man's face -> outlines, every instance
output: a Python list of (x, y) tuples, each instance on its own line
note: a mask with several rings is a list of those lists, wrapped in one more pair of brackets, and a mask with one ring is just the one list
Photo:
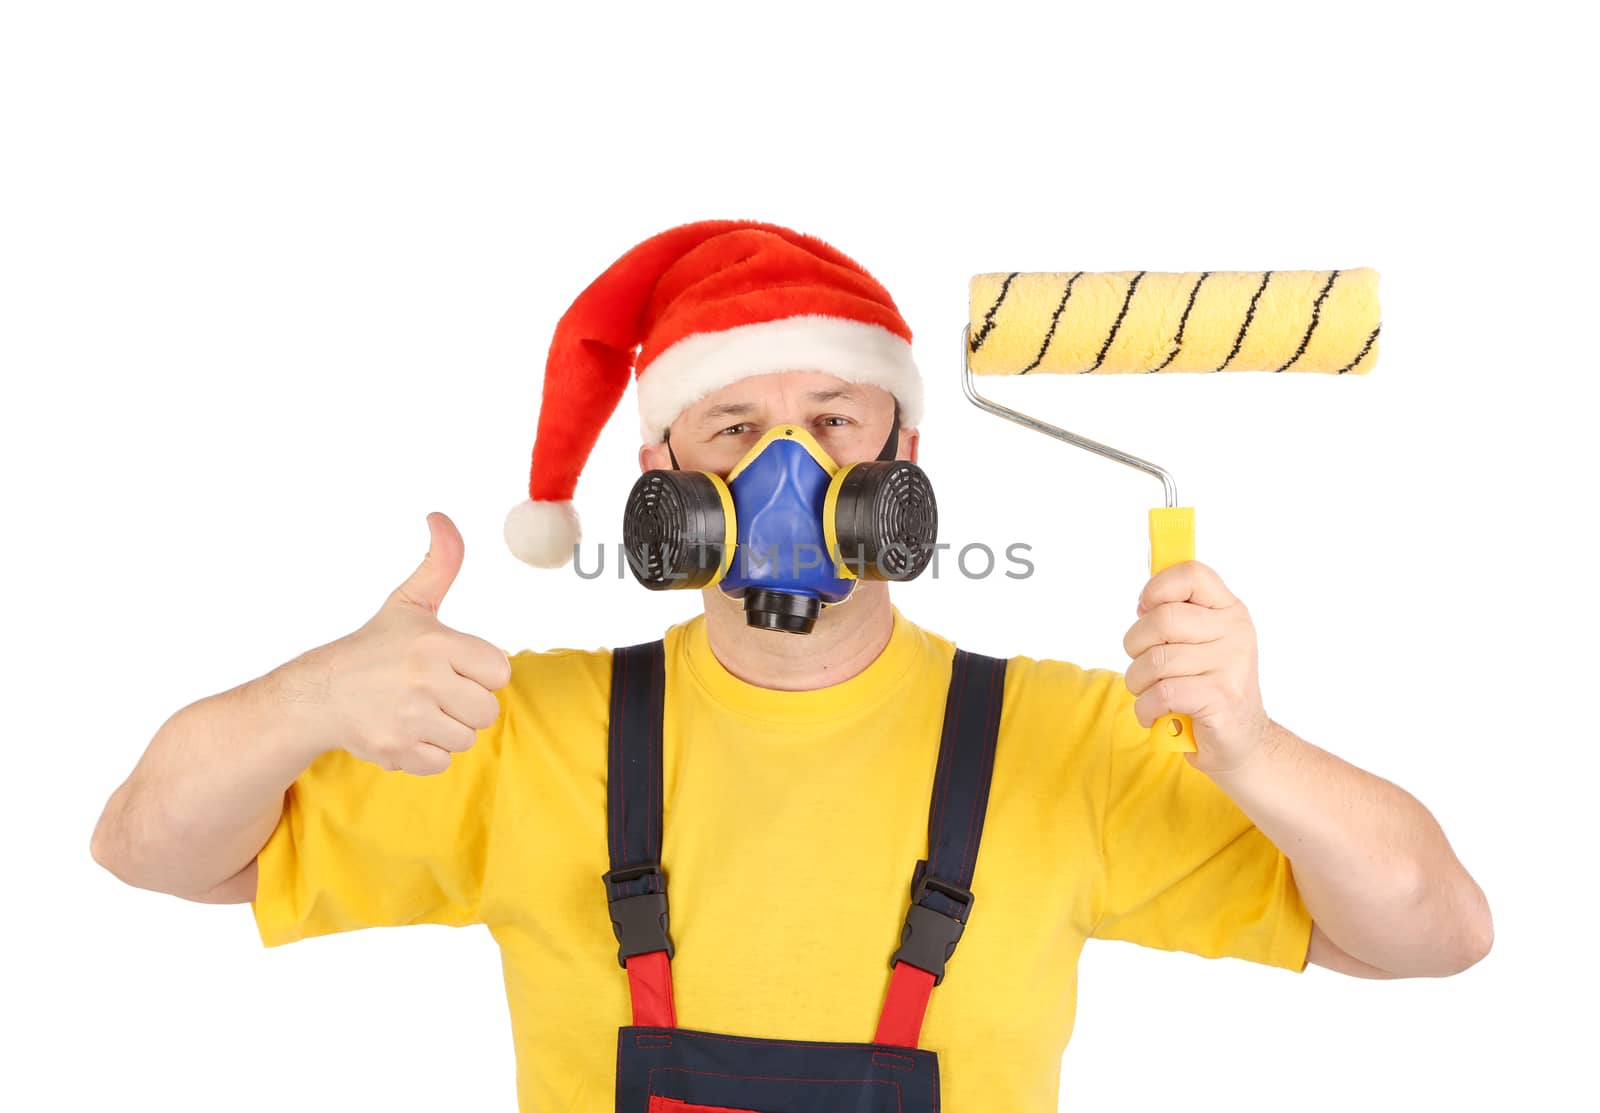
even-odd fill
[[(681, 413), (669, 429), (670, 446), (682, 469), (709, 471), (724, 477), (766, 431), (779, 424), (792, 424), (807, 431), (839, 465), (873, 459), (881, 449), (893, 422), (894, 397), (881, 387), (849, 382), (817, 371), (794, 371), (748, 376), (709, 395)], [(642, 446), (639, 455), (641, 471), (673, 467), (666, 442)], [(902, 426), (895, 456), (915, 462), (918, 432)]]

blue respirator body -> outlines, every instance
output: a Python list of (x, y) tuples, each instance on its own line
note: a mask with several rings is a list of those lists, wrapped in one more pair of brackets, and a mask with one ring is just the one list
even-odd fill
[(810, 633), (823, 606), (843, 603), (862, 580), (908, 581), (921, 573), (933, 556), (938, 516), (930, 482), (917, 464), (894, 458), (899, 415), (878, 458), (839, 466), (805, 429), (782, 424), (767, 431), (724, 478), (704, 470), (658, 469), (644, 473), (629, 494), (624, 515), (624, 553), (633, 575), (651, 590), (716, 587), (732, 598), (743, 599), (748, 625), (794, 633)]

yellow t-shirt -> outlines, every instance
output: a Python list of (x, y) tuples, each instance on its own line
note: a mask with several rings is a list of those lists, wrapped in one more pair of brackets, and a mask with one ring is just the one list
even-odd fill
[[(668, 628), (665, 637), (664, 836), (677, 1019), (683, 1027), (761, 1037), (866, 1042), (873, 1038), (926, 829), (954, 643), (909, 621), (895, 607), (892, 640), (860, 674), (826, 688), (797, 692), (758, 688), (730, 674), (711, 652), (702, 614)], [(1178, 755), (1154, 751), (1118, 672), (1020, 656), (1010, 659), (970, 921), (927, 1010), (920, 1046), (937, 1051), (945, 1108), (1045, 1113), (1057, 1109), (1060, 1062), (1074, 1021), (1078, 953), (1089, 936), (1303, 970), (1311, 923), (1285, 858), (1214, 783)], [(565, 649), (515, 653), (498, 720), (444, 773), (431, 778), (386, 771), (336, 750), (320, 757), (289, 790), (282, 819), (260, 854), (254, 916), (266, 946), (372, 925), (485, 923), (502, 950), (523, 1111), (600, 1113), (613, 1109), (617, 1027), (631, 1023), (627, 974), (618, 964), (601, 875), (608, 868), (606, 786), (610, 651)]]

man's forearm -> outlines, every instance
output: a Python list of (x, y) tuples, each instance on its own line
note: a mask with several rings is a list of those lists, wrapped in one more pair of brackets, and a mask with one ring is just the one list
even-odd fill
[(172, 715), (155, 735), (131, 775), (110, 798), (93, 835), (92, 852), (97, 861), (130, 885), (198, 899), (249, 865), (272, 831), (281, 812), (283, 793), (316, 755), (331, 746), (320, 710), (316, 668), (308, 654), (247, 683), (190, 704)]
[(1352, 765), (1302, 739), (1274, 722), (1259, 754), (1237, 769), (1213, 775), (1216, 781), (1292, 863), (1295, 880), (1310, 913), (1325, 935), (1350, 956), (1397, 976), (1441, 976), (1461, 971), (1487, 953), (1492, 935), (1490, 912), (1482, 892), (1455, 856), (1437, 822), (1421, 803), (1396, 785)]

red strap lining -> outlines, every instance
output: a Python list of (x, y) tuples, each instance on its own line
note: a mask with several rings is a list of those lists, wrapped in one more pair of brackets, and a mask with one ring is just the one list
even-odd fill
[(640, 1026), (663, 1027), (676, 1027), (676, 1023), (670, 964), (666, 950), (659, 950), (629, 957), (626, 961), (632, 1004), (633, 1024)]
[(878, 1043), (915, 1048), (918, 1044), (921, 1028), (934, 984), (934, 975), (903, 961), (895, 964), (874, 1041)]
[(647, 1113), (761, 1113), (759, 1111), (730, 1107), (687, 1103), (679, 1099), (656, 1095), (651, 1095)]

